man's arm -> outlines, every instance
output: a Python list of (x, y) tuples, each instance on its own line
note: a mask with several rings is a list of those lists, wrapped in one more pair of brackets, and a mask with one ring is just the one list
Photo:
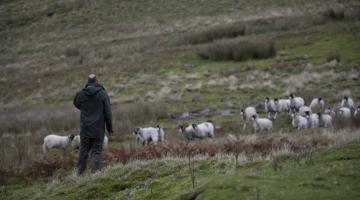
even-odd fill
[(107, 91), (103, 91), (104, 96), (103, 94), (104, 100), (103, 98), (104, 108), (104, 116), (107, 130), (109, 134), (109, 136), (111, 136), (113, 132), (112, 125), (112, 116), (111, 105), (109, 97), (106, 92)]
[(81, 91), (77, 92), (74, 98), (73, 103), (76, 108), (79, 109), (81, 108), (80, 99), (80, 95)]

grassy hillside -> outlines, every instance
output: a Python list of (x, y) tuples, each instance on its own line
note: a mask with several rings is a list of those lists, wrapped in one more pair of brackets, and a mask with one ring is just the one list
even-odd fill
[[(298, 131), (291, 127), (291, 119), (285, 114), (274, 120), (274, 130), (269, 134), (253, 135), (250, 130), (243, 130), (239, 114), (240, 109), (250, 105), (257, 107), (260, 117), (266, 115), (263, 107), (264, 97), (287, 98), (290, 93), (304, 97), (306, 105), (315, 97), (322, 96), (327, 104), (337, 110), (343, 95), (352, 96), (357, 106), (360, 101), (360, 2), (353, 0), (253, 0), (204, 0), (200, 1), (186, 0), (117, 1), (75, 0), (58, 1), (48, 0), (2, 0), (0, 4), (0, 183), (1, 195), (10, 199), (64, 199), (97, 198), (120, 199), (126, 196), (130, 199), (195, 199), (191, 196), (195, 191), (196, 199), (233, 199), (238, 195), (245, 199), (340, 199), (355, 199), (359, 185), (357, 170), (358, 158), (354, 153), (360, 148), (358, 143), (332, 149), (328, 146), (337, 145), (339, 138), (351, 138), (346, 142), (358, 140), (359, 118), (353, 118), (347, 121), (335, 119), (334, 128), (329, 130), (317, 129)], [(89, 73), (95, 73), (108, 92), (112, 103), (115, 135), (110, 144), (109, 150), (104, 153), (104, 166), (120, 165), (97, 176), (81, 178), (68, 177), (74, 168), (77, 154), (70, 149), (64, 153), (56, 150), (45, 156), (41, 151), (42, 138), (49, 133), (64, 135), (79, 132), (79, 111), (72, 106), (74, 93), (83, 87)], [(216, 127), (214, 141), (196, 142), (190, 143), (198, 147), (195, 164), (196, 186), (193, 192), (185, 150), (188, 146), (178, 132), (178, 124), (198, 123), (206, 120), (213, 120)], [(159, 124), (165, 127), (167, 144), (156, 146), (143, 147), (136, 145), (131, 132), (134, 127), (154, 126)], [(275, 157), (268, 153), (276, 142), (292, 146), (291, 155)], [(234, 164), (233, 153), (247, 154), (238, 167)], [(329, 148), (319, 151), (310, 161), (307, 152), (309, 146), (313, 148)], [(228, 145), (226, 138), (232, 133), (242, 142)], [(355, 133), (351, 137), (346, 133)], [(164, 156), (172, 158), (159, 159)]]
[(196, 186), (193, 190), (189, 174), (188, 163), (186, 159), (166, 158), (158, 160), (136, 162), (121, 166), (113, 167), (98, 175), (79, 179), (70, 177), (64, 181), (47, 185), (40, 182), (25, 188), (20, 185), (9, 187), (3, 195), (3, 199), (125, 199), (129, 198), (134, 199), (244, 199), (355, 199), (360, 195), (359, 191), (360, 187), (359, 182), (360, 176), (359, 171), (360, 158), (358, 152), (360, 148), (360, 143), (356, 142), (329, 149), (322, 149), (313, 154), (308, 152), (299, 155), (287, 154), (277, 156), (275, 161), (241, 161), (237, 167), (232, 157), (204, 158), (196, 158), (194, 164)]

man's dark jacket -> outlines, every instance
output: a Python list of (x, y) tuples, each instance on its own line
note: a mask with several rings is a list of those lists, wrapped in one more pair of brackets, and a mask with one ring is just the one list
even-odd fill
[(105, 122), (108, 132), (112, 132), (112, 117), (110, 101), (108, 96), (103, 86), (99, 84), (95, 83), (90, 83), (85, 86), (85, 88), (78, 92), (75, 97), (73, 103), (81, 112), (80, 126), (81, 128), (80, 137), (82, 138), (86, 137), (91, 138), (97, 138), (102, 140), (104, 138), (105, 130)]

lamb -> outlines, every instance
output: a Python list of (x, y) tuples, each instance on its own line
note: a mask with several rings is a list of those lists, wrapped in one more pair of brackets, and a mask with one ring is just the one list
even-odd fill
[(244, 122), (243, 129), (244, 131), (246, 127), (246, 124), (250, 123), (251, 118), (253, 115), (257, 115), (256, 109), (253, 107), (247, 107), (244, 111), (242, 108), (241, 112), (241, 115)]
[(307, 114), (306, 117), (308, 121), (308, 126), (312, 128), (316, 128), (319, 127), (319, 117), (318, 115), (314, 113), (315, 114), (305, 113)]
[(271, 118), (276, 119), (277, 114), (276, 110), (276, 106), (275, 105), (274, 100), (273, 100), (268, 97), (265, 98), (265, 104), (264, 102), (265, 108), (265, 110), (268, 115), (268, 118), (271, 119)]
[[(72, 139), (71, 146), (75, 149), (79, 149), (81, 140), (80, 139), (80, 135), (76, 135), (73, 140)], [(108, 144), (108, 138), (105, 134), (103, 144), (103, 149), (107, 148)]]
[(179, 131), (187, 141), (192, 140), (196, 138), (201, 139), (208, 137), (213, 138), (214, 136), (214, 125), (210, 122), (203, 122), (205, 123), (197, 124), (193, 124), (186, 127), (181, 125)]
[(354, 102), (352, 98), (345, 96), (344, 96), (341, 102), (340, 108), (341, 107), (346, 107), (351, 109), (355, 109), (354, 104)]
[(310, 106), (311, 110), (315, 110), (322, 111), (324, 109), (325, 103), (322, 97), (317, 97), (319, 98), (314, 98), (311, 102), (309, 108)]
[(46, 153), (47, 153), (49, 149), (54, 148), (60, 148), (64, 150), (70, 145), (75, 136), (72, 134), (68, 136), (50, 135), (46, 136), (44, 139), (43, 148), (43, 152)]
[(358, 106), (354, 112), (354, 117), (360, 117), (360, 106)]
[(275, 106), (276, 110), (277, 113), (281, 113), (285, 112), (289, 113), (290, 109), (290, 100), (288, 99), (279, 99), (275, 98), (274, 101)]
[(306, 118), (302, 116), (298, 113), (293, 113), (291, 114), (292, 120), (292, 125), (293, 127), (299, 129), (297, 130), (301, 129), (305, 129), (308, 128), (308, 122), (307, 118)]
[(260, 131), (266, 130), (267, 131), (272, 130), (273, 127), (272, 122), (272, 121), (266, 118), (259, 118), (255, 115), (253, 115), (252, 118), (252, 123), (253, 129), (255, 133), (259, 130)]
[(306, 106), (301, 106), (299, 109), (299, 113), (300, 115), (305, 117), (307, 114), (307, 113), (310, 114), (312, 113), (312, 111), (310, 107)]
[(338, 112), (338, 115), (343, 118), (350, 118), (351, 116), (351, 110), (347, 107), (341, 107)]
[(163, 129), (159, 126), (155, 127), (157, 128), (152, 127), (142, 128), (134, 128), (133, 133), (136, 137), (137, 142), (142, 144), (143, 145), (149, 144), (152, 143), (156, 144), (159, 142), (160, 142), (164, 141), (164, 137), (165, 133)]
[(294, 110), (298, 111), (301, 106), (305, 106), (303, 105), (305, 104), (303, 98), (299, 97), (296, 97), (292, 94), (289, 95), (290, 103), (290, 109), (293, 110)]
[(325, 114), (317, 113), (317, 114), (319, 117), (319, 126), (322, 127), (328, 128), (332, 127), (332, 119), (331, 115), (327, 114)]
[(329, 107), (324, 110), (324, 114), (328, 114), (334, 118), (336, 116), (336, 112), (330, 107)]

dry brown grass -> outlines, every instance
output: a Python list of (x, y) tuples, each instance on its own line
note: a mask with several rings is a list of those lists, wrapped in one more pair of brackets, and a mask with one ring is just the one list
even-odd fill
[[(338, 131), (316, 130), (306, 131), (302, 134), (280, 134), (239, 136), (241, 137), (231, 141), (220, 138), (216, 140), (203, 140), (193, 141), (189, 143), (177, 140), (166, 144), (152, 145), (147, 146), (123, 145), (116, 147), (111, 147), (107, 150), (103, 152), (103, 167), (108, 166), (115, 165), (119, 163), (125, 164), (133, 161), (159, 159), (171, 157), (182, 158), (186, 158), (196, 156), (201, 156), (212, 157), (220, 155), (225, 156), (227, 155), (234, 156), (236, 161), (241, 156), (249, 160), (260, 159), (270, 159), (274, 156), (280, 155), (280, 152), (290, 153), (294, 154), (306, 152), (309, 148), (314, 149), (322, 147), (345, 143), (360, 139), (360, 132), (349, 129), (345, 131)], [(14, 152), (11, 156), (12, 159), (18, 159), (18, 161), (10, 160), (14, 167), (4, 166), (4, 159), (0, 168), (1, 177), (0, 184), (6, 184), (10, 177), (18, 177), (29, 183), (39, 178), (49, 181), (54, 177), (60, 179), (70, 174), (76, 163), (76, 154), (70, 152), (60, 155), (27, 155), (24, 150), (20, 150), (17, 157)], [(24, 163), (21, 167), (15, 163)], [(1, 157), (4, 155), (5, 151), (3, 150)], [(17, 145), (24, 145), (21, 142)], [(30, 147), (29, 143), (26, 147)], [(19, 156), (21, 153), (23, 157)]]

